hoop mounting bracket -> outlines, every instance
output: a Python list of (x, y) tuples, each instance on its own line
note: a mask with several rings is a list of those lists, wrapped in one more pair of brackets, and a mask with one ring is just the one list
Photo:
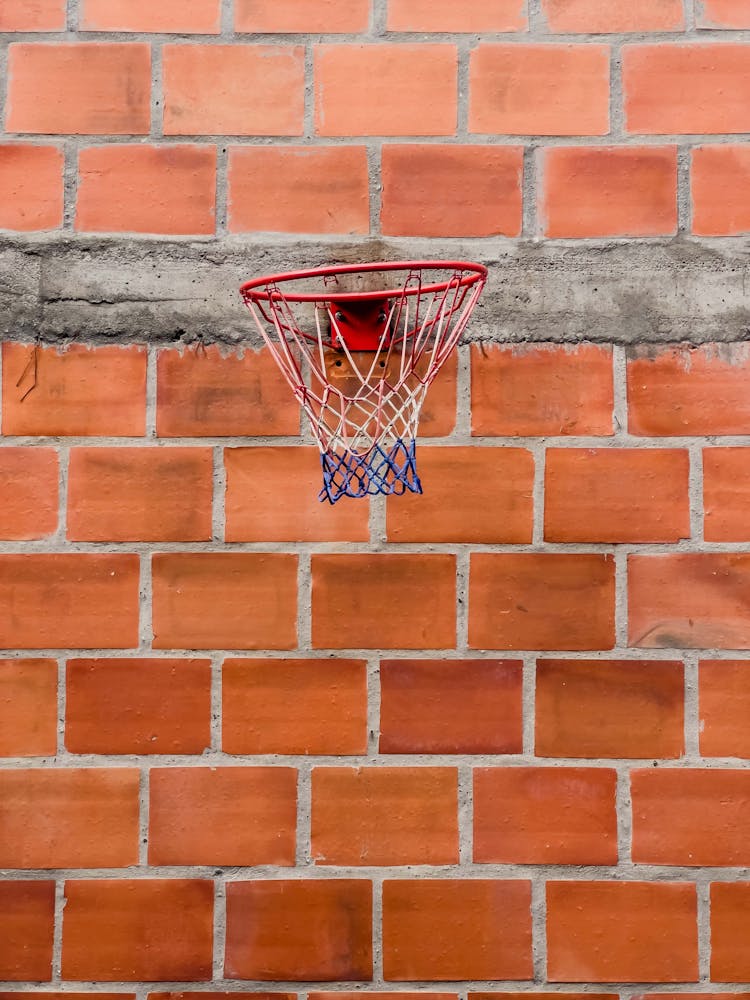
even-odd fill
[(333, 299), (330, 304), (331, 320), (331, 342), (334, 349), (342, 350), (342, 343), (349, 351), (376, 351), (381, 348), (390, 346), (391, 338), (390, 330), (386, 333), (390, 310), (390, 303), (388, 298), (371, 300), (338, 302)]

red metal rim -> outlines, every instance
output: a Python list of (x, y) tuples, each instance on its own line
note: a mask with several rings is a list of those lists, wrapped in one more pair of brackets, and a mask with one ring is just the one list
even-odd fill
[[(407, 272), (445, 270), (468, 272), (460, 276), (458, 287), (468, 287), (480, 281), (485, 281), (488, 273), (487, 267), (479, 263), (460, 261), (402, 261), (398, 262), (376, 262), (360, 264), (336, 265), (266, 276), (244, 283), (239, 290), (245, 300), (268, 301), (282, 293), (272, 287), (279, 284), (303, 279), (332, 277), (347, 274), (399, 271)], [(319, 293), (283, 293), (283, 298), (290, 302), (348, 302), (400, 297), (443, 291), (456, 283), (454, 278), (425, 285), (411, 285), (407, 282), (403, 287), (393, 289), (336, 293), (333, 289), (322, 288)]]

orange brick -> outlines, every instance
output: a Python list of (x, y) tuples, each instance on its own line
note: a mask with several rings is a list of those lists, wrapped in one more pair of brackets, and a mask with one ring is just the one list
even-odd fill
[(524, 0), (494, 0), (490, 4), (483, 0), (464, 0), (459, 6), (448, 0), (388, 0), (387, 29), (391, 31), (440, 31), (456, 33), (522, 31), (527, 25)]
[(178, 235), (213, 235), (215, 230), (216, 148), (203, 146), (140, 146), (115, 145), (83, 149), (79, 155), (79, 184), (75, 226), (78, 231), (148, 233)]
[(4, 831), (0, 846), (0, 867), (21, 869), (118, 867), (136, 864), (138, 860), (139, 772), (133, 768), (58, 768), (46, 770), (38, 769), (0, 770), (0, 825)]
[(699, 729), (700, 751), (703, 756), (750, 758), (750, 665), (750, 661), (740, 660), (702, 660), (699, 665)]
[(545, 485), (545, 540), (557, 542), (673, 542), (690, 537), (690, 516), (688, 492), (689, 458), (687, 450), (627, 449), (548, 449), (546, 456)]
[(743, 448), (709, 448), (703, 450), (704, 500), (704, 536), (707, 541), (724, 541), (737, 542), (750, 540), (750, 525), (747, 521), (747, 511), (750, 498), (750, 450)]
[(724, 346), (673, 347), (630, 358), (628, 364), (629, 431), (638, 435), (714, 435), (750, 433), (750, 352), (745, 344), (732, 344)]
[(750, 10), (745, 0), (699, 0), (695, 5), (697, 28), (714, 28), (745, 29), (750, 28)]
[(545, 236), (562, 238), (581, 238), (615, 236), (643, 237), (675, 234), (677, 229), (677, 147), (564, 147), (542, 150), (543, 189), (540, 209)]
[(538, 661), (536, 679), (536, 755), (546, 757), (591, 758), (676, 758), (682, 755), (684, 747), (684, 670), (681, 661), (641, 660), (550, 660)]
[(513, 979), (529, 979), (533, 978), (531, 944), (531, 882), (475, 879), (385, 880), (383, 887), (383, 960), (385, 980), (418, 981)]
[(30, 554), (0, 555), (0, 606), (13, 609), (13, 613), (0, 618), (0, 648), (34, 649), (59, 647), (68, 648), (127, 648), (137, 645), (139, 613), (138, 599), (139, 579), (139, 557), (131, 554)]
[(300, 422), (300, 411), (289, 387), (267, 351), (255, 352), (246, 348), (242, 354), (234, 353), (223, 356), (218, 347), (212, 345), (203, 352), (169, 349), (160, 351), (157, 360), (157, 432), (160, 437), (247, 436), (264, 435), (271, 436), (298, 435)]
[(655, 3), (651, 0), (566, 0), (542, 0), (542, 9), (550, 31), (564, 33), (613, 33), (667, 31), (681, 30), (684, 26), (684, 15), (681, 0), (661, 0)]
[(457, 237), (520, 236), (522, 224), (522, 206), (521, 183), (524, 151), (519, 147), (502, 147), (428, 144), (424, 145), (385, 145), (382, 150), (382, 203), (381, 222), (383, 234), (398, 236)]
[(218, 134), (239, 135), (301, 135), (303, 130), (304, 76), (304, 49), (300, 46), (282, 45), (184, 45), (170, 44), (163, 47), (164, 97), (164, 135)]
[(522, 662), (507, 660), (381, 660), (381, 714), (380, 753), (520, 753), (522, 749)]
[[(2, 345), (3, 375), (3, 433), (9, 435), (90, 436), (142, 436), (145, 431), (146, 379), (146, 350), (141, 347), (89, 347), (77, 344), (63, 350), (7, 342)], [(32, 360), (36, 351), (36, 377)]]
[(669, 982), (696, 981), (698, 976), (697, 906), (695, 885), (690, 883), (604, 882), (556, 882), (547, 882), (547, 915), (548, 979), (552, 982)]
[(52, 972), (55, 895), (55, 882), (50, 880), (36, 881), (9, 881), (6, 876), (0, 883), (0, 974), (3, 980), (16, 982), (29, 981), (43, 982), (51, 980)]
[(56, 452), (52, 449), (33, 447), (3, 447), (0, 451), (0, 537), (4, 540), (27, 540), (43, 538), (55, 532), (58, 524), (58, 464)]
[(235, 7), (235, 31), (253, 33), (357, 33), (366, 31), (369, 23), (369, 0), (327, 0), (323, 3), (311, 3), (307, 0), (237, 0)]
[(66, 5), (65, 0), (4, 0), (0, 14), (0, 31), (5, 32), (23, 31), (30, 32), (63, 31), (66, 25)]
[(138, 981), (203, 981), (212, 979), (213, 910), (214, 890), (213, 882), (207, 879), (116, 879), (65, 881), (65, 915), (62, 944), (62, 977), (68, 980)]
[(711, 979), (716, 982), (727, 983), (746, 983), (750, 978), (750, 953), (747, 946), (750, 911), (750, 882), (714, 882), (710, 888), (711, 934)]
[(312, 789), (311, 852), (316, 864), (355, 866), (419, 864), (454, 864), (458, 862), (458, 773), (456, 768), (402, 768), (371, 767), (367, 768), (319, 767), (312, 770)]
[[(451, 555), (408, 555), (388, 554), (312, 555), (312, 646), (320, 648), (371, 648), (440, 649), (453, 647), (456, 641), (455, 608), (455, 557)], [(406, 598), (418, 592), (430, 595), (430, 602), (415, 602)]]
[(219, 34), (220, 28), (220, 0), (193, 0), (187, 5), (179, 0), (163, 0), (157, 5), (146, 0), (84, 0), (80, 21), (80, 31), (116, 31)]
[(720, 44), (684, 44), (634, 45), (623, 48), (623, 83), (625, 98), (626, 130), (632, 133), (651, 134), (690, 134), (741, 133), (750, 131), (750, 76), (747, 72), (750, 45)]
[(613, 769), (558, 767), (475, 768), (474, 775), (474, 861), (479, 863), (526, 864), (614, 865), (618, 861), (616, 804), (615, 797), (617, 774)]
[(476, 133), (520, 135), (606, 135), (609, 131), (609, 47), (605, 45), (515, 45), (484, 43), (471, 52), (469, 74), (469, 132)]
[(225, 978), (267, 981), (364, 981), (372, 978), (372, 883), (368, 880), (341, 879), (273, 880), (230, 882), (227, 886), (227, 926)]
[(365, 147), (258, 147), (233, 147), (229, 153), (229, 230), (234, 233), (249, 232), (320, 233), (329, 234), (367, 234), (370, 228), (369, 187), (367, 152)]
[(318, 448), (286, 447), (227, 448), (224, 453), (227, 480), (226, 491), (226, 541), (365, 541), (369, 540), (369, 502), (342, 502), (335, 506), (317, 501), (323, 479)]
[(484, 543), (503, 542), (522, 543), (532, 541), (534, 459), (529, 451), (512, 448), (481, 448), (476, 447), (427, 447), (418, 451), (417, 465), (424, 492), (423, 496), (406, 495), (387, 499), (387, 535), (390, 542), (465, 542)]
[(0, 149), (0, 228), (19, 231), (36, 231), (59, 228), (63, 220), (63, 179), (64, 157), (62, 151), (56, 147), (14, 144), (1, 144)]
[[(66, 990), (37, 992), (24, 990), (23, 992), (14, 992), (0, 991), (0, 1000), (29, 1000), (33, 998), (37, 1000), (91, 1000), (92, 993), (77, 993)], [(136, 993), (108, 993), (96, 991), (96, 1000), (136, 1000)]]
[(309, 1000), (360, 1000), (364, 995), (369, 1000), (458, 1000), (458, 993), (437, 993), (422, 991), (417, 992), (395, 991), (376, 991), (368, 989), (367, 991), (336, 991), (335, 997), (330, 993), (316, 992), (312, 991), (308, 993)]
[(149, 992), (148, 996), (149, 1000), (188, 1000), (200, 998), (200, 1000), (297, 1000), (297, 993), (262, 992), (214, 991), (201, 990), (197, 991), (191, 990), (189, 991), (172, 991), (160, 993)]
[(424, 398), (419, 420), (419, 438), (448, 436), (455, 431), (457, 402), (457, 352), (454, 351), (443, 365)]
[(45, 756), (55, 755), (57, 743), (57, 664), (52, 659), (0, 659), (0, 757)]
[(73, 448), (70, 453), (67, 533), (69, 539), (87, 541), (193, 541), (210, 540), (212, 533), (213, 456), (209, 448)]
[(613, 385), (611, 348), (594, 345), (560, 346), (542, 344), (526, 347), (472, 345), (472, 434), (482, 436), (612, 435)]
[(151, 53), (149, 45), (140, 43), (64, 43), (11, 44), (8, 57), (8, 95), (6, 107), (6, 129), (10, 132), (53, 134), (147, 134), (150, 128)]
[(220, 552), (159, 554), (153, 555), (153, 608), (154, 648), (179, 649), (259, 649), (287, 649), (296, 646), (297, 598), (297, 556), (285, 554)]
[(665, 556), (630, 556), (628, 566), (629, 644), (635, 646), (654, 648), (664, 647), (701, 648), (750, 648), (750, 630), (746, 610), (747, 587), (750, 583), (750, 553), (691, 553)]
[(400, 135), (416, 136), (454, 135), (457, 119), (457, 49), (452, 45), (421, 43), (417, 44), (380, 44), (318, 45), (315, 49), (315, 126), (317, 134), (323, 136)]
[[(558, 992), (538, 992), (534, 991), (512, 992), (503, 991), (502, 993), (492, 992), (478, 992), (468, 991), (468, 1000), (560, 1000), (562, 994)], [(600, 1000), (618, 1000), (618, 994), (592, 993), (587, 991), (578, 993), (566, 991), (564, 995), (565, 1000)], [(658, 996), (658, 994), (650, 994), (650, 996)], [(686, 1000), (685, 995), (681, 1000)]]
[(744, 866), (750, 863), (750, 816), (747, 805), (750, 794), (750, 774), (739, 770), (704, 770), (696, 768), (649, 769), (631, 771), (631, 785), (633, 824), (632, 858), (635, 863), (679, 865), (684, 866)]
[(65, 746), (70, 753), (105, 754), (200, 754), (210, 746), (210, 703), (211, 665), (208, 659), (92, 659), (71, 659), (67, 666)]
[(367, 750), (367, 680), (364, 660), (327, 660), (274, 659), (270, 660), (226, 659), (223, 666), (223, 709), (222, 736), (224, 753), (235, 754), (360, 754)]
[(470, 568), (469, 617), (469, 645), (473, 648), (500, 649), (555, 649), (578, 650), (611, 648), (614, 643), (614, 562), (610, 555), (590, 554), (526, 553), (518, 554), (472, 553)]
[(154, 768), (150, 772), (149, 863), (153, 865), (224, 865), (228, 866), (293, 865), (295, 860), (297, 791), (297, 770), (288, 767), (203, 767), (171, 768)]
[(692, 150), (691, 181), (692, 205), (692, 230), (696, 235), (709, 236), (735, 236), (750, 233), (750, 149), (743, 145), (702, 146)]

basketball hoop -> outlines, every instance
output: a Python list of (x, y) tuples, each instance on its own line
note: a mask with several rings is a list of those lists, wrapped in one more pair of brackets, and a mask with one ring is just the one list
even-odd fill
[(423, 492), (416, 468), (415, 446), (419, 416), (425, 393), (458, 342), (486, 282), (487, 268), (477, 263), (439, 262), (396, 262), (333, 266), (263, 277), (243, 284), (240, 291), (267, 346), (307, 415), (321, 453), (323, 486), (318, 499), (334, 503), (343, 496), (359, 497)]

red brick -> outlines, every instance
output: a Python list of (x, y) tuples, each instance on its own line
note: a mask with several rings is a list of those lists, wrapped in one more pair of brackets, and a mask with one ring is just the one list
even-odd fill
[(210, 707), (211, 665), (208, 659), (110, 659), (92, 658), (69, 660), (67, 668), (65, 745), (68, 752), (86, 754), (200, 754), (210, 746)]
[(458, 993), (438, 993), (422, 991), (417, 992), (397, 991), (380, 991), (367, 989), (367, 991), (336, 991), (335, 994), (312, 991), (308, 993), (308, 1000), (360, 1000), (363, 996), (369, 1000), (458, 1000)]
[(10, 132), (53, 134), (147, 134), (150, 128), (151, 53), (149, 45), (140, 43), (63, 43), (11, 44), (8, 57), (8, 96), (6, 106), (6, 129)]
[(52, 975), (55, 892), (55, 881), (10, 881), (5, 878), (0, 883), (0, 975), (3, 980), (15, 982), (30, 981), (44, 982), (50, 980)]
[(469, 132), (476, 133), (520, 135), (606, 135), (609, 131), (609, 47), (605, 45), (515, 45), (484, 43), (471, 52), (469, 74)]
[(628, 566), (629, 588), (629, 645), (651, 648), (667, 647), (698, 648), (750, 648), (750, 626), (747, 615), (747, 588), (750, 583), (750, 553), (691, 553), (665, 556), (630, 556)]
[(90, 347), (79, 344), (68, 347), (64, 350), (7, 342), (2, 345), (3, 391), (3, 433), (7, 435), (88, 436), (141, 436), (145, 433), (146, 351), (141, 347)]
[(530, 451), (512, 448), (482, 448), (476, 447), (427, 447), (418, 451), (418, 469), (425, 495), (388, 498), (387, 504), (387, 533), (389, 542), (463, 542), (486, 543), (501, 542), (522, 543), (532, 541), (534, 460)]
[(480, 436), (612, 435), (613, 385), (611, 348), (592, 345), (559, 346), (543, 344), (523, 347), (472, 345), (472, 435)]
[(604, 543), (673, 542), (690, 537), (690, 516), (688, 490), (689, 458), (687, 450), (627, 449), (548, 449), (546, 455), (545, 484), (545, 539), (554, 542), (599, 542)]
[(51, 770), (31, 769), (0, 770), (0, 826), (4, 833), (0, 846), (0, 867), (23, 869), (119, 867), (136, 864), (138, 860), (139, 772), (135, 768), (85, 769), (56, 768)]
[(317, 502), (322, 482), (320, 455), (317, 448), (288, 447), (227, 448), (224, 452), (226, 472), (226, 540), (230, 542), (243, 541), (368, 541), (370, 536), (368, 519), (369, 505), (368, 501), (343, 503), (334, 506)]
[(717, 435), (750, 433), (750, 353), (744, 343), (719, 346), (673, 347), (630, 358), (628, 364), (629, 431), (637, 435)]
[(469, 617), (469, 644), (471, 648), (496, 649), (555, 649), (578, 650), (611, 648), (614, 643), (614, 562), (610, 555), (590, 554), (526, 553), (518, 554), (472, 553), (470, 568)]
[(184, 45), (170, 44), (163, 47), (164, 99), (164, 135), (301, 135), (303, 130), (304, 79), (304, 51), (301, 46), (244, 44), (228, 45)]
[(295, 859), (297, 790), (297, 770), (289, 767), (200, 767), (172, 768), (153, 768), (150, 772), (149, 861), (152, 865), (223, 865), (228, 866), (293, 865)]
[(218, 34), (220, 30), (220, 0), (193, 0), (188, 4), (175, 0), (162, 0), (158, 5), (145, 0), (84, 0), (80, 21), (80, 31), (115, 31)]
[(710, 888), (711, 932), (711, 962), (710, 973), (712, 981), (723, 983), (746, 983), (750, 978), (750, 953), (747, 948), (748, 928), (750, 917), (750, 882), (728, 882), (724, 883), (713, 883)]
[(320, 136), (402, 135), (415, 136), (454, 135), (457, 119), (457, 51), (454, 45), (422, 43), (418, 44), (378, 44), (320, 45), (315, 47), (315, 130)]
[(457, 352), (454, 351), (440, 369), (424, 399), (419, 418), (419, 438), (448, 436), (455, 431), (457, 402)]
[(356, 866), (419, 864), (454, 864), (458, 862), (458, 773), (456, 768), (402, 767), (393, 768), (373, 767), (366, 768), (319, 767), (312, 770), (312, 789), (311, 852), (316, 864)]
[(204, 146), (144, 146), (114, 145), (84, 149), (79, 154), (79, 182), (75, 225), (77, 230), (95, 232), (126, 232), (177, 235), (213, 235), (215, 231), (216, 148)]
[(57, 663), (51, 659), (0, 659), (0, 757), (51, 756), (55, 754), (57, 743)]
[(147, 1000), (188, 1000), (200, 998), (200, 1000), (298, 1000), (296, 993), (263, 992), (213, 991), (201, 990), (197, 991), (192, 990), (188, 991), (172, 991), (160, 993), (149, 992)]
[(464, 0), (459, 6), (450, 0), (388, 0), (387, 29), (391, 31), (440, 31), (456, 33), (521, 31), (527, 27), (524, 0), (493, 0), (492, 4), (483, 0)]
[(237, 0), (235, 8), (235, 31), (253, 33), (358, 33), (367, 31), (369, 20), (369, 0), (327, 0), (323, 3), (311, 3), (307, 0)]
[(43, 538), (55, 532), (58, 525), (58, 467), (57, 454), (53, 449), (34, 447), (15, 447), (5, 446), (0, 451), (0, 537), (4, 540), (29, 540)]
[(131, 554), (30, 554), (0, 555), (0, 606), (13, 609), (13, 613), (0, 618), (0, 648), (36, 649), (41, 648), (126, 648), (136, 646), (138, 639), (138, 620), (139, 557)]
[(690, 883), (607, 882), (553, 882), (547, 882), (547, 920), (548, 978), (550, 982), (671, 982), (698, 981), (697, 905), (695, 885)]
[(153, 448), (75, 448), (70, 451), (67, 534), (69, 539), (87, 541), (210, 541), (212, 534), (213, 457), (210, 448)]
[(540, 209), (544, 235), (559, 238), (583, 238), (617, 236), (643, 237), (675, 234), (677, 229), (677, 147), (559, 147), (541, 151), (543, 186)]
[(0, 1000), (29, 1000), (33, 998), (37, 1000), (90, 1000), (94, 997), (98, 1000), (136, 1000), (136, 993), (108, 993), (96, 991), (96, 993), (72, 992), (67, 990), (36, 992), (23, 990), (23, 992), (12, 992), (0, 991)]
[(617, 775), (613, 769), (558, 767), (485, 767), (474, 770), (474, 861), (479, 863), (528, 864), (613, 865), (618, 861), (615, 791)]
[(58, 147), (15, 144), (1, 144), (0, 149), (0, 228), (19, 231), (37, 231), (59, 228), (63, 220), (63, 179), (64, 159), (63, 152)]
[(367, 234), (370, 228), (369, 183), (366, 147), (306, 147), (300, 146), (266, 147), (233, 147), (229, 153), (229, 230), (234, 233), (259, 232), (346, 234)]
[(249, 349), (224, 355), (213, 345), (200, 352), (174, 349), (160, 350), (157, 361), (157, 432), (160, 437), (249, 436), (297, 436), (300, 424), (300, 408), (268, 351), (255, 352)]
[(383, 963), (385, 980), (418, 981), (513, 979), (529, 979), (533, 978), (531, 944), (531, 882), (475, 879), (385, 880), (383, 887)]
[(224, 753), (233, 754), (363, 754), (367, 748), (367, 687), (366, 664), (360, 660), (244, 659), (226, 659), (223, 666), (223, 706), (222, 737)]
[(0, 12), (0, 31), (5, 32), (25, 31), (30, 32), (63, 31), (66, 25), (66, 5), (65, 0), (4, 0)]
[(690, 134), (741, 133), (750, 131), (750, 75), (747, 71), (750, 49), (746, 44), (713, 44), (634, 45), (623, 48), (623, 81), (627, 132), (646, 134)]
[(641, 660), (550, 660), (538, 660), (536, 678), (536, 755), (544, 757), (583, 758), (676, 758), (682, 755), (684, 747), (684, 671), (681, 661)]
[(747, 521), (747, 511), (750, 498), (750, 449), (739, 448), (709, 448), (703, 450), (704, 504), (704, 536), (707, 541), (721, 541), (738, 542), (750, 540), (750, 525)]
[(179, 649), (259, 649), (288, 649), (296, 646), (297, 598), (297, 556), (288, 554), (219, 552), (159, 554), (153, 555), (153, 608), (154, 648)]
[(542, 8), (549, 29), (554, 32), (567, 33), (614, 33), (668, 31), (678, 31), (684, 27), (684, 15), (681, 0), (659, 0), (655, 3), (651, 0), (542, 0)]
[(271, 880), (228, 883), (227, 888), (227, 928), (225, 978), (267, 981), (364, 981), (372, 978), (372, 883), (368, 880), (338, 879), (289, 881)]
[(689, 866), (744, 866), (750, 864), (750, 775), (740, 770), (657, 769), (631, 771), (631, 787), (633, 818), (633, 861), (637, 863)]
[[(558, 992), (531, 992), (527, 991), (519, 992), (474, 992), (470, 990), (468, 994), (469, 1000), (559, 1000), (563, 997), (567, 1000), (618, 1000), (618, 994), (613, 994), (582, 992), (566, 992), (562, 994)], [(687, 995), (683, 995), (682, 1000), (686, 1000)], [(681, 996), (678, 994), (668, 994), (672, 996)], [(649, 996), (659, 996), (657, 993)], [(665, 996), (661, 994), (662, 1000)]]
[(214, 888), (211, 880), (98, 879), (66, 881), (62, 949), (62, 978), (68, 980), (123, 981), (202, 981), (212, 979), (213, 910)]
[[(455, 557), (451, 555), (413, 554), (386, 554), (312, 555), (312, 646), (319, 648), (369, 648), (440, 649), (453, 647), (456, 641), (455, 606)], [(430, 603), (405, 599), (415, 593), (430, 594)]]
[(750, 660), (701, 660), (699, 666), (699, 729), (700, 751), (703, 756), (750, 758), (750, 671)]
[(702, 146), (692, 150), (691, 177), (692, 211), (692, 230), (696, 235), (709, 236), (736, 236), (750, 233), (750, 149), (742, 144), (721, 146)]
[(745, 29), (750, 28), (750, 11), (745, 0), (699, 0), (695, 5), (697, 28), (712, 28)]
[(493, 753), (498, 754), (522, 752), (522, 661), (498, 660), (380, 660), (381, 688), (380, 753)]
[(523, 164), (522, 147), (503, 147), (429, 144), (425, 145), (384, 145), (382, 151), (382, 203), (381, 222), (383, 234), (397, 236), (456, 237), (520, 236), (522, 224), (522, 204), (521, 183)]

